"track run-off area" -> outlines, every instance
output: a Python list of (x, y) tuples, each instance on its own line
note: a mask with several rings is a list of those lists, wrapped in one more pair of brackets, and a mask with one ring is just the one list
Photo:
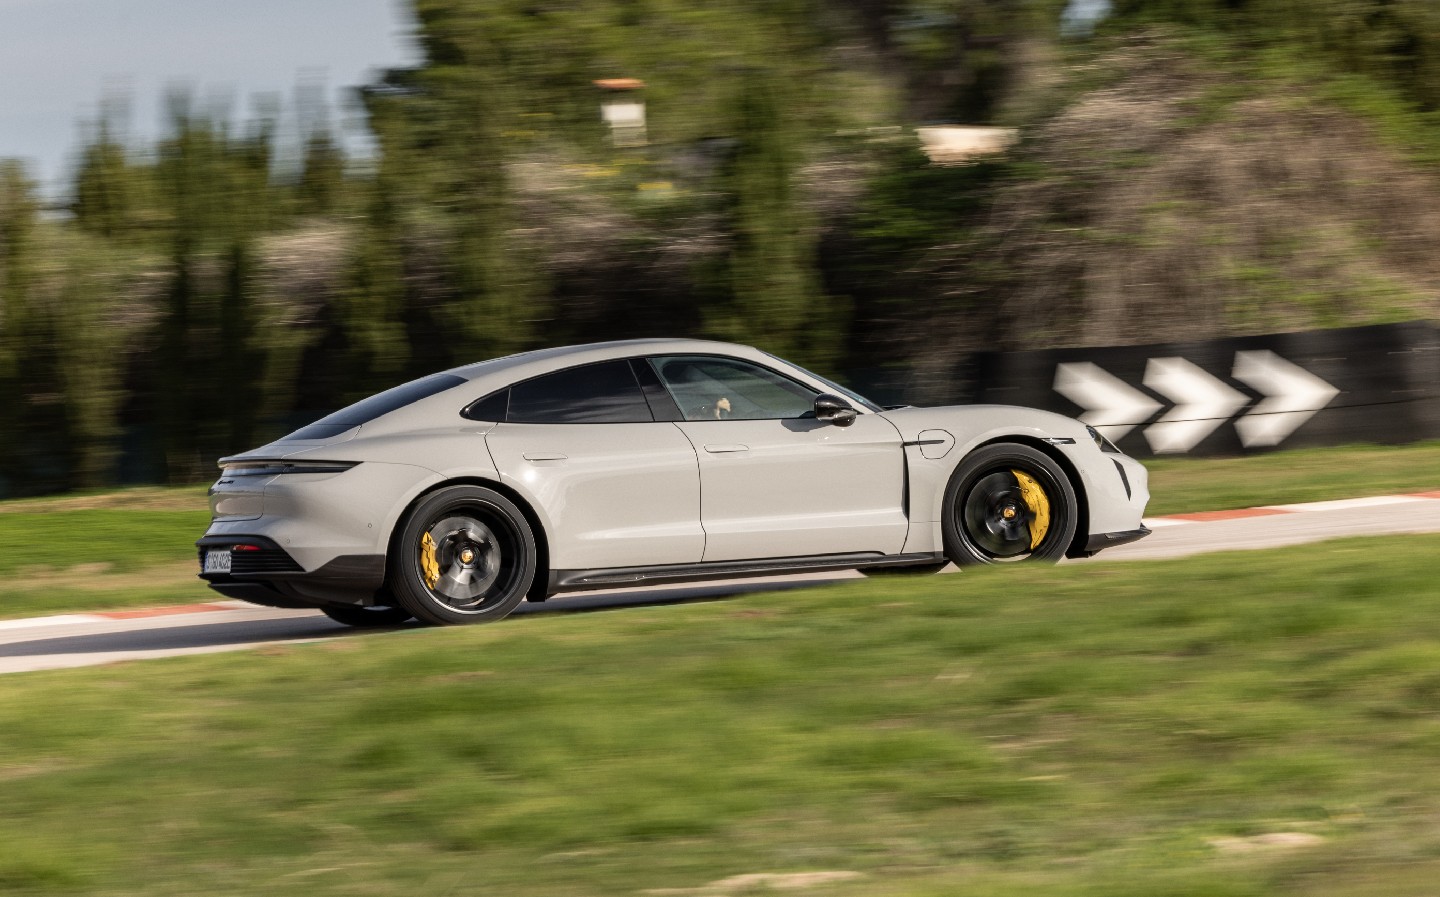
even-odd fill
[[(263, 646), (382, 633), (363, 632), (334, 622), (317, 611), (270, 609), (227, 600), (188, 605), (0, 620), (0, 674), (64, 668), (173, 656), (259, 648)], [(1154, 532), (1145, 540), (1109, 550), (1085, 563), (1174, 558), (1214, 552), (1281, 547), (1355, 536), (1378, 536), (1440, 532), (1440, 491), (1187, 514), (1146, 519)], [(862, 574), (852, 571), (607, 590), (556, 597), (542, 604), (523, 604), (504, 625), (521, 625), (533, 615), (600, 611), (714, 600), (747, 593), (806, 587), (860, 578)]]

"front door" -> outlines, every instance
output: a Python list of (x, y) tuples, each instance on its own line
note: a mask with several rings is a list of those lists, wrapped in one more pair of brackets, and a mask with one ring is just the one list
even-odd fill
[(777, 558), (861, 552), (900, 553), (909, 530), (904, 508), (904, 456), (899, 431), (881, 416), (862, 412), (848, 428), (814, 419), (814, 389), (749, 361), (711, 356), (658, 356), (650, 361), (686, 419), (676, 424), (690, 440), (699, 459), (701, 486), (701, 519), (705, 532), (704, 561)]

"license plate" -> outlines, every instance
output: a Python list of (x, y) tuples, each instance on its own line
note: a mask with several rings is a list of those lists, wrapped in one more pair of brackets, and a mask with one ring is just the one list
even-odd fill
[(231, 550), (216, 550), (206, 552), (202, 568), (204, 573), (223, 573), (227, 574), (231, 572)]

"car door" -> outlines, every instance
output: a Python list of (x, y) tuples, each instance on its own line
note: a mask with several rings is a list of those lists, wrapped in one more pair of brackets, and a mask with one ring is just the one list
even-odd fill
[(877, 414), (860, 413), (851, 426), (840, 426), (814, 419), (815, 390), (760, 364), (723, 356), (675, 355), (651, 357), (650, 363), (678, 407), (682, 419), (677, 425), (691, 441), (699, 461), (701, 484), (701, 519), (706, 535), (704, 561), (775, 558), (860, 552), (900, 553), (909, 529), (903, 503), (905, 473), (902, 440), (894, 425)]
[(539, 505), (549, 519), (550, 565), (553, 570), (574, 570), (699, 562), (703, 554), (704, 534), (700, 522), (700, 488), (697, 456), (689, 440), (670, 422), (657, 422), (628, 360), (613, 360), (570, 368), (519, 383), (476, 404), (489, 409), (479, 417), (503, 421), (487, 433), (486, 442), (504, 481)]

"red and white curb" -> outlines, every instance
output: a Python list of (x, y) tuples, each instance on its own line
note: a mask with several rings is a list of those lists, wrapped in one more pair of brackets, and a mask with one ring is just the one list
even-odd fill
[(1276, 515), (1360, 509), (1433, 500), (1440, 500), (1440, 491), (1291, 504), (1285, 504), (1229, 510), (1198, 512), (1151, 518), (1146, 518), (1143, 523), (1151, 529), (1196, 523), (1225, 521)]
[(72, 625), (93, 624), (125, 620), (193, 614), (234, 611), (254, 607), (244, 602), (217, 602), (185, 605), (127, 609), (90, 613), (57, 615), (9, 620), (0, 620), (0, 631)]

